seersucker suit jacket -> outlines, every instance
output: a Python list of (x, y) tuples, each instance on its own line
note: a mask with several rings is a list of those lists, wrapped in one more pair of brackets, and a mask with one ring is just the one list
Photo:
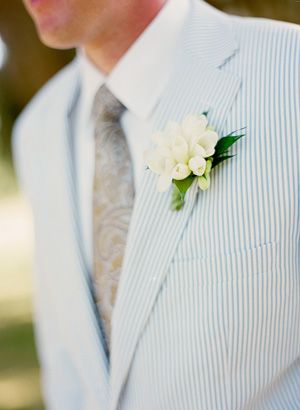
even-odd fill
[(231, 150), (238, 155), (213, 170), (211, 188), (199, 193), (194, 185), (190, 190), (183, 209), (176, 213), (170, 211), (170, 193), (156, 193), (156, 176), (145, 169), (142, 186), (136, 197), (112, 322), (112, 345), (109, 359), (106, 352), (101, 328), (91, 289), (90, 277), (84, 257), (76, 194), (76, 175), (73, 156), (72, 126), (69, 115), (78, 87), (78, 71), (76, 60), (60, 72), (34, 98), (16, 123), (13, 142), (15, 162), (21, 186), (32, 206), (35, 230), (35, 315), (37, 343), (42, 366), (44, 394), (47, 407), (52, 410), (293, 410), (300, 409), (300, 187), (299, 180), (300, 136), (300, 30), (296, 25), (255, 18), (245, 18), (224, 14), (202, 1), (191, 0), (191, 10), (178, 45), (177, 59), (167, 87), (151, 115), (153, 130), (159, 130), (170, 120), (180, 121), (186, 114), (208, 112), (209, 121), (221, 135), (246, 126), (246, 135)]

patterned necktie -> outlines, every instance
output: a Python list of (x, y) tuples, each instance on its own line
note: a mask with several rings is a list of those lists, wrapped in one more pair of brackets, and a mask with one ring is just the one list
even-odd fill
[(111, 317), (119, 279), (129, 223), (134, 201), (134, 188), (132, 164), (128, 147), (124, 133), (120, 125), (120, 118), (125, 108), (112, 94), (104, 84), (96, 94), (93, 107), (93, 114), (95, 121), (95, 168), (93, 194), (93, 232), (94, 254), (94, 270), (93, 277), (97, 304), (103, 324), (108, 347), (110, 345), (111, 323)]

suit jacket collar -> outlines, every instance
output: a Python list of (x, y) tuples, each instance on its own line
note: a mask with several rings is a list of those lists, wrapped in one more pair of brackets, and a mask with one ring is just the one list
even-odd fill
[[(145, 171), (142, 187), (136, 198), (127, 242), (127, 246), (112, 321), (111, 384), (113, 410), (117, 408), (138, 343), (149, 318), (164, 279), (168, 273), (168, 268), (174, 256), (176, 249), (194, 206), (199, 200), (196, 185), (192, 187), (187, 195), (185, 207), (179, 213), (174, 213), (169, 210), (170, 202), (170, 195), (156, 192), (156, 177), (149, 171)], [(208, 111), (210, 123), (220, 132), (240, 86), (240, 80), (234, 76), (218, 69), (228, 59), (236, 52), (237, 46), (227, 17), (203, 2), (194, 2), (191, 13), (182, 36), (182, 41), (178, 48), (177, 62), (169, 83), (153, 113), (153, 130), (161, 129), (169, 119), (181, 121), (186, 114)]]
[(215, 67), (219, 67), (229, 58), (233, 56), (238, 49), (238, 45), (232, 25), (228, 15), (216, 9), (202, 0), (191, 0), (191, 6), (190, 11), (182, 37), (182, 42), (179, 47), (181, 52), (183, 51), (185, 55), (189, 55), (193, 59), (199, 60), (200, 59)]

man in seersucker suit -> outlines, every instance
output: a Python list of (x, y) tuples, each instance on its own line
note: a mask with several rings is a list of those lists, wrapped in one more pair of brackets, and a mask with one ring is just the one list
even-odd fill
[[(38, 93), (16, 123), (13, 142), (15, 162), (21, 186), (32, 206), (35, 230), (35, 315), (37, 342), (42, 367), (44, 395), (47, 408), (55, 410), (292, 410), (300, 409), (300, 180), (299, 165), (300, 143), (300, 30), (296, 25), (268, 20), (227, 15), (198, 0), (24, 0), (44, 43), (55, 48), (78, 48), (77, 57)], [(247, 135), (231, 147), (230, 154), (238, 154), (211, 170), (211, 186), (203, 192), (194, 183), (188, 191), (183, 208), (177, 212), (170, 210), (171, 190), (161, 193), (156, 189), (157, 177), (143, 162), (143, 153), (151, 144), (151, 133), (163, 130), (170, 121), (179, 123), (190, 114), (196, 116), (204, 112), (220, 137), (245, 126)]]

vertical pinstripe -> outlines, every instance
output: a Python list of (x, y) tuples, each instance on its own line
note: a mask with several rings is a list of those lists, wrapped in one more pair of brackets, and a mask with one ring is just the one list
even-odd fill
[[(155, 112), (153, 119), (155, 129), (162, 128), (169, 119), (181, 120), (186, 113), (208, 111), (210, 120), (223, 134), (247, 125), (247, 137), (236, 145), (237, 157), (214, 171), (211, 189), (197, 196), (195, 190), (190, 193), (185, 209), (179, 217), (167, 212), (170, 197), (155, 193), (155, 178), (146, 172), (143, 187), (137, 200), (117, 305), (114, 314), (114, 331), (112, 363), (112, 389), (113, 409), (252, 409), (300, 409), (299, 256), (299, 174), (299, 95), (292, 88), (298, 85), (299, 61), (293, 61), (299, 50), (299, 32), (290, 26), (284, 26), (279, 30), (277, 24), (248, 19), (247, 23), (234, 17), (234, 30), (240, 46), (239, 52), (222, 17), (216, 14), (212, 24), (209, 8), (202, 10), (193, 12), (179, 59), (181, 63)], [(221, 70), (216, 70), (200, 58), (204, 56)], [(218, 46), (214, 41), (216, 37), (224, 42)], [(293, 95), (292, 107), (288, 106)]]
[[(238, 155), (213, 171), (211, 188), (207, 191), (198, 193), (194, 185), (188, 194), (184, 209), (178, 213), (169, 212), (170, 196), (156, 192), (154, 176), (146, 170), (141, 190), (137, 194), (129, 232), (127, 248), (112, 321), (112, 345), (110, 370), (88, 282), (88, 273), (80, 252), (80, 232), (76, 210), (76, 186), (72, 186), (74, 171), (65, 169), (66, 158), (72, 164), (71, 145), (59, 136), (36, 166), (48, 187), (55, 183), (64, 203), (47, 235), (41, 220), (45, 218), (45, 203), (54, 208), (54, 191), (43, 193), (42, 197), (30, 192), (38, 224), (39, 268), (43, 273), (39, 290), (56, 299), (56, 325), (62, 328), (63, 350), (75, 369), (68, 377), (79, 380), (55, 409), (168, 410), (300, 410), (300, 186), (299, 169), (300, 147), (300, 33), (296, 26), (259, 19), (243, 18), (224, 15), (204, 3), (191, 1), (191, 14), (178, 48), (178, 59), (169, 84), (153, 113), (153, 129), (161, 129), (169, 119), (180, 121), (187, 113), (208, 111), (209, 120), (223, 134), (247, 126), (247, 136), (235, 145), (234, 150)], [(25, 185), (32, 191), (37, 172), (26, 167), (35, 151), (42, 155), (38, 134), (31, 144), (23, 142), (16, 147)], [(60, 262), (45, 263), (43, 250), (54, 236), (59, 225), (64, 226), (60, 240), (50, 248)], [(69, 263), (63, 262), (63, 245), (72, 252)], [(49, 176), (49, 167), (56, 157), (58, 170)], [(57, 128), (49, 126), (49, 133), (56, 136)], [(55, 355), (49, 346), (47, 355), (54, 360)], [(63, 312), (66, 301), (72, 312)], [(69, 228), (72, 240), (63, 234)], [(64, 291), (57, 290), (58, 279)], [(64, 383), (68, 376), (62, 375), (60, 383)], [(53, 380), (53, 391), (60, 390)], [(80, 318), (81, 330), (75, 329)], [(60, 174), (65, 176), (59, 181), (55, 180)], [(75, 392), (81, 398), (75, 401)]]

